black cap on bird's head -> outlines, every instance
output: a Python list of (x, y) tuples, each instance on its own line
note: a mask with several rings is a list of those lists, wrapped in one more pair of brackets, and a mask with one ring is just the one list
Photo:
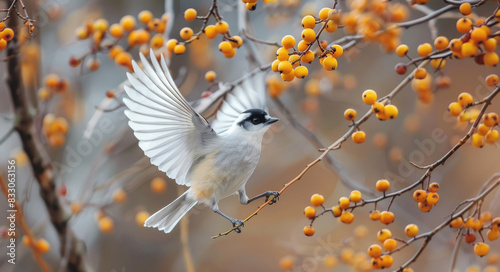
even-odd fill
[(238, 122), (238, 125), (246, 129), (248, 129), (252, 127), (264, 127), (272, 124), (279, 120), (279, 118), (274, 118), (270, 117), (266, 111), (259, 109), (251, 109), (247, 110), (242, 113), (243, 117), (243, 119)]

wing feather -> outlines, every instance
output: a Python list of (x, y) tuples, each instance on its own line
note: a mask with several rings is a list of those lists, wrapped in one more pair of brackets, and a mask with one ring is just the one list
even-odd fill
[[(142, 70), (134, 60), (132, 63), (136, 77), (129, 73), (126, 74), (132, 87), (124, 87), (128, 97), (123, 100), (128, 109), (124, 111), (129, 120), (129, 125), (139, 141), (139, 146), (150, 159), (152, 164), (156, 165), (162, 171), (166, 172), (169, 177), (175, 179), (178, 184), (190, 185), (190, 181), (186, 180), (187, 174), (197, 155), (197, 150), (204, 147), (207, 142), (215, 139), (217, 135), (203, 117), (194, 111), (176, 87), (163, 56), (159, 64), (155, 57), (151, 58), (152, 66), (141, 52), (140, 56), (143, 66)], [(151, 51), (151, 56), (155, 55)]]

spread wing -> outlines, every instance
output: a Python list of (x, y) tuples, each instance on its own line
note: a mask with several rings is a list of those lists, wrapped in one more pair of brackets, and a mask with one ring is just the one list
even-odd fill
[(263, 75), (259, 73), (252, 78), (252, 85), (249, 79), (245, 81), (242, 87), (236, 86), (232, 92), (228, 93), (220, 108), (217, 113), (217, 118), (212, 123), (212, 128), (219, 134), (226, 132), (232, 125), (239, 115), (245, 111), (251, 109), (261, 109), (267, 112), (267, 109), (265, 93), (265, 87)]
[(179, 184), (184, 185), (190, 185), (186, 178), (187, 173), (195, 159), (195, 151), (204, 146), (204, 144), (217, 136), (206, 120), (193, 109), (180, 93), (171, 76), (163, 56), (161, 56), (161, 67), (156, 58), (151, 57), (153, 68), (141, 52), (140, 56), (144, 69), (140, 68), (135, 61), (132, 62), (136, 77), (129, 73), (127, 75), (132, 87), (125, 86), (125, 90), (129, 98), (124, 98), (124, 103), (129, 108), (125, 112), (126, 116), (130, 119), (129, 124), (138, 140), (140, 147), (156, 166)]

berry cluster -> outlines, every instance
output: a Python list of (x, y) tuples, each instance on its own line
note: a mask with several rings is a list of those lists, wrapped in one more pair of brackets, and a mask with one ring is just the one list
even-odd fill
[[(103, 18), (88, 22), (76, 29), (75, 34), (78, 39), (83, 40), (91, 38), (91, 51), (80, 57), (70, 57), (69, 64), (73, 67), (77, 67), (90, 55), (86, 63), (87, 68), (92, 72), (100, 68), (100, 62), (97, 57), (97, 52), (108, 52), (109, 57), (114, 60), (117, 65), (125, 67), (132, 72), (132, 57), (129, 51), (135, 47), (140, 46), (139, 50), (145, 55), (149, 55), (150, 48), (154, 50), (156, 57), (165, 51), (163, 33), (165, 30), (169, 18), (168, 14), (161, 15), (161, 18), (155, 18), (151, 12), (147, 10), (142, 10), (137, 17), (129, 15), (122, 17), (119, 23), (111, 24)], [(122, 40), (126, 40), (126, 49), (119, 45)], [(139, 21), (140, 25), (136, 22)]]
[[(342, 46), (335, 44), (329, 47), (326, 41), (319, 41), (319, 37), (323, 31), (331, 33), (337, 30), (340, 19), (339, 10), (328, 8), (324, 8), (319, 11), (318, 19), (311, 15), (307, 15), (302, 18), (302, 25), (304, 29), (301, 34), (301, 40), (297, 45), (297, 49), (295, 49), (296, 39), (291, 35), (287, 35), (282, 38), (281, 43), (282, 47), (277, 50), (276, 55), (277, 59), (273, 62), (271, 67), (274, 72), (280, 72), (281, 78), (285, 81), (291, 81), (295, 78), (304, 78), (308, 76), (309, 72), (307, 68), (301, 64), (308, 63), (312, 63), (316, 56), (319, 58), (319, 62), (325, 70), (330, 71), (335, 70), (338, 65), (337, 59), (343, 55), (343, 50)], [(318, 49), (315, 54), (311, 49), (316, 41), (318, 44)], [(322, 24), (320, 29), (317, 34), (314, 29), (318, 24)]]
[[(491, 212), (483, 212), (477, 214), (477, 217), (473, 216), (466, 218), (458, 217), (452, 220), (449, 225), (452, 228), (460, 230), (460, 229), (464, 229), (464, 241), (469, 244), (474, 244), (474, 253), (479, 256), (482, 257), (489, 253), (489, 245), (485, 243), (482, 232), (487, 230), (487, 236), (486, 236), (489, 241), (494, 241), (499, 238), (500, 226), (500, 217), (493, 218)], [(476, 241), (476, 234), (480, 235), (482, 242), (475, 243)]]
[[(185, 41), (180, 42), (176, 39), (168, 39), (167, 46), (168, 51), (177, 54), (181, 54), (185, 53), (186, 49), (185, 45), (198, 39), (203, 34), (208, 39), (213, 39), (220, 35), (222, 36), (222, 42), (220, 42), (218, 47), (220, 52), (227, 58), (231, 58), (235, 56), (237, 47), (238, 49), (243, 43), (241, 36), (232, 36), (229, 30), (229, 26), (227, 22), (223, 21), (217, 10), (217, 6), (213, 5), (207, 15), (203, 16), (197, 16), (197, 11), (191, 7), (184, 12), (184, 19), (189, 22), (193, 21), (197, 19), (203, 21), (203, 27), (196, 33), (189, 27), (185, 27), (180, 30), (180, 38)], [(207, 25), (208, 21), (212, 15), (216, 19), (216, 23), (213, 25)]]
[(69, 129), (69, 123), (65, 118), (61, 117), (57, 117), (53, 114), (46, 114), (43, 120), (43, 127), (42, 127), (44, 135), (48, 141), (49, 145), (52, 147), (57, 148), (61, 147), (65, 144), (66, 140), (66, 135)]
[(42, 254), (47, 253), (50, 249), (50, 245), (48, 241), (42, 238), (33, 240), (34, 239), (27, 236), (23, 236), (22, 238), (22, 242), (26, 247), (31, 248)]
[(0, 23), (0, 51), (6, 49), (7, 47), (8, 41), (12, 40), (13, 39), (15, 34), (14, 33), (13, 29), (11, 28), (6, 27), (6, 25), (3, 21), (1, 22)]
[(427, 190), (419, 189), (414, 191), (413, 196), (413, 198), (418, 204), (419, 209), (423, 212), (429, 212), (439, 201), (439, 196), (438, 191), (440, 187), (439, 184), (434, 182), (434, 183), (429, 184)]

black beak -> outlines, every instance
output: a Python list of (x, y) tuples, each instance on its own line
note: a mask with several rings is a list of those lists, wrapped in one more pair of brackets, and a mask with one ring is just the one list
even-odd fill
[(279, 118), (269, 118), (265, 123), (266, 125), (270, 125), (280, 120)]

